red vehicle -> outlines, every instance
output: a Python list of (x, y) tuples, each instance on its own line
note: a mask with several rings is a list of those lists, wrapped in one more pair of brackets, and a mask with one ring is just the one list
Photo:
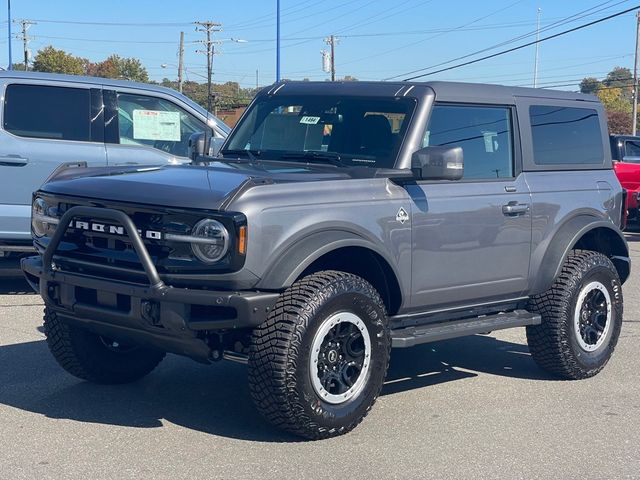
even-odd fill
[(623, 188), (627, 190), (627, 223), (639, 224), (638, 210), (639, 205), (638, 198), (640, 194), (640, 137), (636, 136), (616, 135), (610, 135), (610, 141), (615, 172)]

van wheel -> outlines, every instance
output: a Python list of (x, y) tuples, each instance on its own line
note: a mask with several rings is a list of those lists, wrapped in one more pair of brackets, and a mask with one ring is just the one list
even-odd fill
[(295, 283), (283, 293), (266, 322), (254, 330), (249, 358), (249, 383), (251, 394), (257, 408), (265, 418), (275, 425), (291, 433), (310, 439), (328, 438), (349, 432), (359, 424), (370, 410), (381, 390), (388, 367), (391, 341), (385, 308), (377, 291), (365, 280), (355, 275), (334, 271), (324, 271), (306, 277)]
[(541, 368), (566, 379), (579, 379), (591, 377), (597, 374), (609, 360), (617, 343), (622, 324), (623, 304), (622, 287), (617, 271), (609, 258), (598, 252), (579, 250), (574, 250), (569, 255), (562, 269), (561, 273), (548, 291), (531, 299), (531, 310), (542, 315), (542, 324), (526, 327), (529, 347), (532, 357)]
[(54, 311), (45, 307), (44, 324), (44, 329), (48, 346), (56, 361), (69, 373), (81, 379), (100, 384), (120, 384), (127, 383), (140, 379), (152, 371), (165, 356), (165, 352), (133, 345), (124, 344), (113, 339), (98, 335), (89, 331), (68, 323), (59, 318)]

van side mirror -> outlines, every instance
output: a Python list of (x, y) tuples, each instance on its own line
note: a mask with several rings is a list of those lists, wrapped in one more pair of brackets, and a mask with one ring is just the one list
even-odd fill
[(196, 161), (198, 157), (205, 155), (208, 150), (207, 145), (207, 135), (203, 132), (198, 132), (191, 135), (188, 142), (189, 156), (192, 161)]
[(462, 178), (464, 173), (463, 162), (463, 151), (462, 147), (437, 146), (429, 146), (421, 149), (413, 153), (411, 169), (416, 179), (425, 180), (458, 180)]

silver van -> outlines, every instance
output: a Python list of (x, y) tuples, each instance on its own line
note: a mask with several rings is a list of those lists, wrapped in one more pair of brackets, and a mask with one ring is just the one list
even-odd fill
[(31, 196), (57, 167), (66, 162), (85, 162), (89, 165), (148, 164), (181, 163), (188, 161), (188, 141), (191, 134), (208, 130), (214, 145), (221, 143), (230, 130), (223, 122), (177, 91), (153, 85), (101, 78), (31, 72), (1, 71), (0, 76), (0, 93), (2, 101), (0, 112), (0, 256), (32, 250), (30, 227)]

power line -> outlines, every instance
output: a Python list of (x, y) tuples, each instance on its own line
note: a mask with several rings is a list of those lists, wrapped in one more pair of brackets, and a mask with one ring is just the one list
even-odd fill
[(41, 19), (33, 20), (39, 23), (67, 24), (76, 25), (110, 26), (120, 27), (123, 26), (148, 27), (162, 27), (173, 26), (178, 27), (189, 26), (193, 26), (194, 22), (158, 22), (154, 23), (144, 22), (135, 22), (131, 23), (121, 22), (100, 22), (78, 21), (59, 20)]
[(463, 24), (441, 32), (427, 38), (423, 39), (398, 47), (387, 50), (383, 52), (379, 52), (374, 55), (370, 55), (346, 62), (342, 63), (341, 65), (351, 64), (373, 58), (377, 58), (383, 55), (395, 52), (399, 50), (403, 50), (408, 47), (423, 43), (446, 34), (456, 31), (474, 24), (508, 9), (524, 1), (525, 0), (517, 0), (497, 10), (493, 11), (486, 15), (482, 16)]
[[(398, 75), (392, 76), (383, 80), (392, 80), (403, 76), (412, 74), (458, 61), (496, 48), (514, 43), (518, 41), (538, 34), (538, 29), (526, 33), (518, 36), (501, 42), (474, 52), (464, 55), (442, 62)], [(623, 0), (612, 5), (604, 6), (613, 2), (615, 0), (608, 0), (601, 3), (549, 24), (542, 28), (540, 31), (546, 31), (598, 13), (601, 11), (614, 7), (630, 0)], [(405, 46), (414, 45), (421, 42), (416, 42)], [(595, 10), (599, 8), (601, 10)]]
[(548, 36), (539, 39), (534, 41), (505, 50), (496, 53), (458, 64), (418, 75), (404, 79), (403, 81), (409, 81), (450, 70), (473, 64), (492, 58), (504, 55), (521, 49), (539, 43), (571, 33), (594, 25), (612, 19), (640, 8), (640, 4), (633, 7), (585, 24)]
[[(129, 44), (133, 43), (144, 44), (169, 44), (173, 45), (176, 42), (168, 41), (156, 41), (134, 40), (101, 39), (83, 38), (63, 37), (55, 36), (37, 35), (32, 38), (46, 39), (65, 40), (74, 41), (89, 42), (112, 43), (124, 43)], [(194, 44), (199, 42), (197, 41), (188, 41), (184, 43), (189, 43)]]

